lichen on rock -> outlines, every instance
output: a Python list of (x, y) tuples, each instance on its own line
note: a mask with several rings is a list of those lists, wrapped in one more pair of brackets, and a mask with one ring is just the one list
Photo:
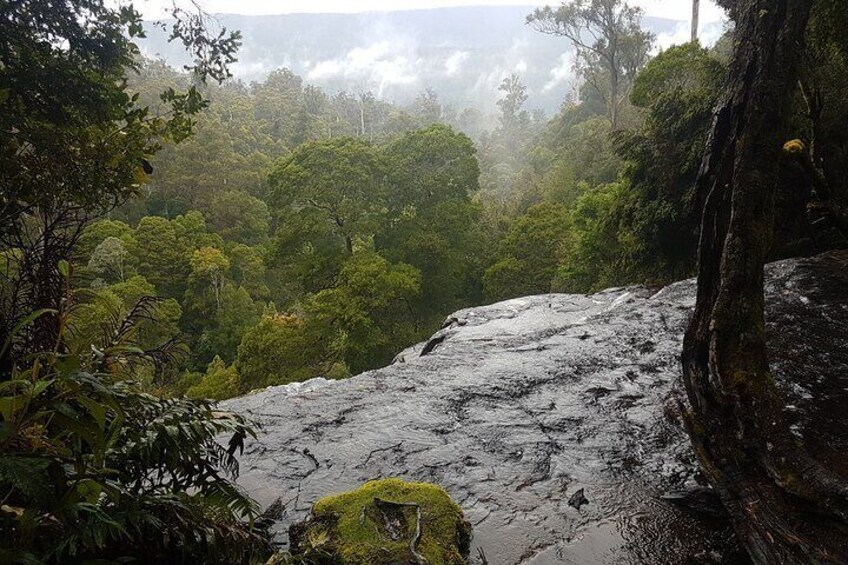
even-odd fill
[(806, 146), (802, 140), (796, 139), (788, 141), (784, 144), (783, 151), (784, 155), (788, 157), (797, 157), (803, 155), (806, 151)]
[(470, 544), (471, 527), (460, 508), (440, 486), (424, 483), (412, 483), (390, 478), (368, 482), (357, 490), (324, 498), (316, 502), (309, 517), (305, 521), (292, 525), (290, 532), (292, 555), (308, 558), (321, 565), (466, 565)]

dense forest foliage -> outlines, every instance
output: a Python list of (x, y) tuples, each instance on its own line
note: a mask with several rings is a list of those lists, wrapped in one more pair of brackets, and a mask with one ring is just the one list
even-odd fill
[[(639, 27), (639, 12), (620, 6), (626, 17), (615, 27), (594, 32), (624, 38), (614, 66), (579, 44), (577, 66), (585, 81), (575, 102), (566, 102), (552, 120), (524, 108), (526, 90), (517, 74), (503, 78), (497, 128), (484, 130), (485, 118), (473, 108), (458, 112), (440, 104), (437, 94), (428, 89), (410, 107), (399, 107), (369, 94), (325, 93), (284, 68), (273, 72), (265, 81), (247, 85), (237, 81), (206, 85), (201, 92), (212, 104), (196, 117), (195, 135), (180, 144), (168, 144), (152, 161), (153, 171), (139, 195), (86, 227), (74, 257), (76, 285), (95, 289), (97, 296), (71, 323), (79, 345), (90, 344), (107, 320), (121, 318), (142, 295), (163, 296), (149, 340), (177, 339), (187, 350), (166, 370), (150, 376), (149, 384), (157, 391), (223, 399), (255, 388), (318, 377), (340, 378), (387, 364), (397, 352), (429, 336), (447, 314), (464, 307), (537, 293), (589, 291), (631, 283), (663, 284), (693, 275), (699, 216), (693, 188), (713, 110), (719, 97), (731, 47), (729, 36), (709, 50), (694, 43), (673, 47), (651, 57), (653, 37)], [(159, 61), (145, 60), (131, 76), (130, 86), (155, 113), (162, 104), (158, 92), (188, 87), (190, 78)], [(574, 39), (555, 11), (538, 10), (527, 21), (541, 30)], [(843, 63), (824, 45), (813, 47), (835, 68)], [(580, 28), (586, 15), (574, 14), (570, 25)]]
[[(235, 454), (253, 430), (243, 419), (217, 411), (210, 401), (315, 377), (342, 378), (388, 364), (399, 351), (429, 336), (448, 314), (460, 308), (537, 293), (586, 292), (613, 285), (666, 283), (694, 274), (702, 197), (693, 189), (733, 48), (729, 36), (710, 49), (693, 42), (656, 52), (653, 37), (639, 27), (641, 13), (618, 0), (606, 2), (620, 16), (600, 25), (586, 2), (533, 11), (526, 23), (574, 45), (582, 86), (551, 120), (525, 108), (526, 90), (517, 74), (502, 79), (497, 128), (475, 109), (456, 111), (441, 104), (435, 90), (427, 90), (408, 108), (366, 94), (326, 93), (281, 68), (262, 81), (245, 85), (228, 76), (239, 42), (238, 34), (207, 34), (202, 16), (175, 8), (173, 35), (197, 58), (188, 73), (142, 57), (131, 40), (144, 32), (138, 13), (103, 1), (21, 1), (0, 22), (1, 207), (0, 443), (1, 531), (13, 542), (0, 557), (16, 560), (186, 552), (228, 562), (220, 547), (265, 553), (264, 540), (245, 524), (256, 517), (256, 506), (225, 478), (238, 470)], [(813, 11), (791, 126), (800, 140), (787, 145), (777, 198), (777, 238), (770, 257), (803, 254), (833, 246), (844, 214), (848, 169), (845, 132), (847, 47), (838, 10), (819, 2)], [(215, 439), (226, 432), (234, 438), (226, 449)], [(586, 29), (599, 41), (584, 45)]]
[[(201, 92), (212, 104), (199, 115), (193, 137), (165, 147), (152, 161), (153, 172), (140, 195), (85, 228), (74, 257), (74, 285), (94, 288), (96, 296), (72, 320), (76, 344), (83, 348), (100, 334), (105, 323), (126, 314), (141, 295), (164, 297), (149, 328), (149, 343), (174, 338), (186, 349), (169, 368), (147, 377), (153, 390), (223, 399), (257, 388), (322, 376), (336, 379), (387, 364), (398, 351), (431, 335), (447, 314), (463, 307), (531, 294), (557, 291), (582, 292), (616, 284), (669, 281), (692, 273), (696, 220), (689, 212), (690, 190), (725, 66), (723, 52), (690, 45), (672, 48), (649, 60), (650, 37), (633, 23), (628, 29), (608, 31), (634, 35), (641, 58), (630, 71), (623, 70), (616, 101), (618, 129), (613, 130), (603, 82), (607, 69), (588, 58), (582, 71), (588, 78), (577, 103), (566, 104), (552, 121), (525, 109), (526, 93), (518, 75), (506, 76), (500, 88), (499, 127), (481, 132), (481, 117), (471, 109), (458, 113), (442, 106), (433, 90), (423, 93), (412, 107), (396, 107), (371, 95), (327, 94), (284, 69), (273, 72), (263, 83), (208, 85)], [(160, 90), (186, 88), (189, 78), (159, 61), (142, 61), (129, 86), (156, 112)]]

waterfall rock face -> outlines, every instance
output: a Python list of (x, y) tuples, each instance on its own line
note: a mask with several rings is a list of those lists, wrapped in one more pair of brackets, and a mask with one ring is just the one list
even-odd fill
[[(440, 484), (461, 505), (474, 529), (472, 556), (482, 548), (490, 565), (741, 563), (732, 534), (708, 489), (698, 488), (697, 464), (678, 416), (681, 338), (694, 305), (695, 282), (686, 280), (660, 290), (641, 287), (609, 290), (593, 295), (547, 295), (523, 298), (454, 313), (429, 341), (402, 352), (391, 366), (342, 381), (317, 380), (269, 389), (224, 403), (226, 408), (253, 417), (264, 425), (258, 440), (249, 444), (242, 459), (240, 483), (269, 510), (279, 544), (287, 544), (287, 527), (308, 514), (311, 504), (325, 495), (350, 490), (373, 478), (394, 477)], [(848, 420), (843, 416), (848, 397), (848, 253), (836, 252), (812, 258), (778, 262), (767, 267), (767, 318), (772, 365), (797, 434), (812, 453), (830, 465), (848, 469)]]

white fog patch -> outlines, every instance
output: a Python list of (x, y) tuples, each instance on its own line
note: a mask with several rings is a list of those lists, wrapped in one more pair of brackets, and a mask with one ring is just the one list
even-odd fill
[(533, 87), (534, 73), (538, 74), (536, 62), (533, 51), (534, 46), (525, 39), (517, 38), (512, 41), (509, 49), (502, 51), (485, 66), (486, 70), (477, 74), (473, 85), (468, 92), (472, 93), (478, 102), (478, 107), (484, 111), (491, 111), (496, 110), (495, 102), (501, 98), (503, 93), (498, 90), (504, 79), (513, 74), (518, 74), (521, 81), (528, 88), (527, 93), (538, 92), (538, 86)]
[[(397, 10), (424, 9), (442, 7), (479, 5), (488, 6), (502, 5), (507, 6), (520, 4), (514, 0), (358, 0), (354, 2), (347, 0), (243, 0), (236, 5), (232, 0), (205, 0), (201, 3), (206, 12), (213, 14), (229, 14), (256, 15), (306, 13), (345, 13), (378, 12)], [(635, 0), (632, 4), (646, 9), (648, 15), (673, 19), (687, 19), (691, 12), (691, 3), (678, 0)], [(172, 4), (170, 0), (148, 0), (137, 6), (146, 19), (155, 20), (169, 17)], [(724, 17), (724, 12), (711, 0), (707, 0), (701, 4), (701, 16), (703, 21), (719, 20)]]
[(380, 61), (375, 64), (374, 73), (379, 79), (378, 95), (382, 95), (383, 91), (387, 86), (405, 84), (411, 84), (418, 81), (418, 76), (414, 71), (418, 60), (411, 61), (404, 57), (399, 57), (389, 61)]
[(676, 45), (681, 45), (689, 42), (691, 38), (691, 26), (686, 22), (678, 22), (673, 31), (659, 34), (657, 36), (655, 47), (655, 53)]
[[(581, 82), (573, 69), (573, 50), (567, 40), (545, 36), (524, 25), (525, 10), (514, 8), (517, 15), (508, 21), (493, 20), (491, 29), (480, 30), (473, 26), (480, 18), (457, 12), (459, 26), (445, 26), (438, 19), (424, 18), (420, 23), (410, 14), (379, 12), (339, 21), (337, 16), (324, 20), (316, 15), (307, 19), (311, 25), (328, 25), (333, 33), (320, 39), (308, 33), (302, 37), (266, 37), (261, 27), (246, 26), (244, 45), (232, 70), (237, 78), (246, 81), (261, 81), (274, 69), (288, 67), (306, 82), (320, 87), (329, 93), (344, 91), (354, 94), (369, 92), (386, 101), (408, 104), (427, 87), (437, 92), (442, 102), (458, 109), (473, 107), (487, 113), (497, 113), (495, 102), (504, 95), (497, 90), (506, 76), (518, 74), (530, 97), (525, 107), (529, 110), (539, 108), (555, 113), (565, 97), (576, 100), (576, 89)], [(663, 30), (655, 53), (673, 44), (688, 41), (691, 2), (677, 0), (633, 0), (653, 3), (654, 15), (665, 18), (653, 31)], [(710, 46), (722, 35), (723, 23), (709, 8), (710, 0), (702, 0), (701, 41)], [(159, 39), (155, 43), (141, 42), (144, 53), (153, 56), (160, 50), (174, 66), (181, 66), (191, 62), (182, 50)], [(257, 1), (273, 2), (274, 6), (302, 0), (243, 0), (240, 6)], [(674, 15), (679, 15), (679, 24), (667, 21)], [(389, 9), (397, 7), (402, 0), (393, 0)], [(202, 0), (223, 3), (227, 0)], [(147, 0), (152, 3), (169, 0)]]
[[(260, 60), (251, 60), (248, 62), (240, 62), (235, 63), (231, 66), (231, 70), (234, 76), (246, 80), (260, 80), (268, 75), (273, 70), (281, 66), (272, 61)], [(283, 63), (283, 67), (290, 66)]]
[(448, 76), (456, 76), (461, 70), (463, 65), (468, 59), (470, 55), (467, 51), (457, 51), (448, 58), (445, 63), (445, 71)]
[(506, 67), (496, 66), (492, 71), (478, 75), (472, 91), (476, 93), (480, 99), (487, 99), (490, 103), (483, 108), (487, 110), (495, 108), (495, 102), (498, 98), (498, 88), (502, 82), (512, 71)]
[[(676, 45), (682, 45), (689, 42), (691, 38), (691, 24), (685, 21), (682, 21), (677, 23), (673, 31), (659, 34), (657, 36), (654, 54), (660, 51)], [(699, 25), (699, 40), (702, 46), (709, 47), (713, 46), (720, 38), (724, 32), (725, 26), (722, 21), (715, 21)]]
[(381, 61), (392, 52), (392, 45), (387, 41), (381, 41), (367, 47), (358, 47), (351, 50), (347, 55), (347, 62), (355, 69), (362, 69), (375, 64)]
[(376, 95), (382, 96), (386, 88), (396, 85), (409, 85), (419, 81), (418, 70), (422, 63), (414, 49), (392, 41), (384, 40), (366, 46), (362, 46), (351, 49), (344, 57), (318, 62), (307, 71), (306, 78), (310, 81), (317, 81), (335, 79), (343, 79), (354, 84), (361, 84), (374, 91)]
[(343, 63), (338, 60), (328, 60), (316, 64), (314, 68), (310, 70), (306, 77), (310, 80), (318, 80), (335, 77), (341, 75), (343, 72)]
[[(646, 15), (651, 16), (675, 20), (687, 20), (691, 17), (692, 3), (687, 1), (683, 2), (679, 0), (638, 0), (632, 4), (640, 6), (646, 11)], [(725, 14), (723, 10), (716, 5), (714, 1), (709, 0), (705, 2), (701, 2), (700, 17), (702, 22), (710, 22), (719, 21), (725, 18)]]
[(701, 44), (710, 47), (716, 44), (721, 37), (723, 36), (727, 29), (726, 22), (722, 21), (714, 22), (701, 27), (700, 32), (700, 40)]
[(571, 53), (563, 53), (560, 57), (560, 64), (550, 70), (549, 74), (550, 78), (546, 84), (542, 88), (542, 93), (547, 93), (574, 79), (573, 61)]

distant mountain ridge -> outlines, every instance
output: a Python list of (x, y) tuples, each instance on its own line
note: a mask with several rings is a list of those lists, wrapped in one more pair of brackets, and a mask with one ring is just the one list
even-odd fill
[[(372, 91), (381, 98), (407, 104), (427, 88), (432, 88), (443, 101), (459, 109), (470, 106), (492, 111), (498, 96), (497, 88), (504, 77), (513, 72), (518, 73), (528, 88), (528, 108), (555, 112), (574, 85), (573, 53), (567, 40), (538, 33), (524, 23), (534, 6), (467, 7), (349, 14), (296, 14), (259, 16), (217, 15), (221, 26), (242, 31), (244, 41), (234, 73), (244, 81), (261, 80), (274, 68), (288, 67), (309, 83), (319, 86), (331, 93), (343, 90), (351, 92)], [(168, 45), (166, 34), (148, 25), (148, 39), (141, 41), (142, 52), (152, 56), (160, 56), (177, 66), (185, 63), (185, 55), (177, 45)], [(686, 37), (687, 22), (646, 17), (644, 25), (669, 42), (669, 38)]]

